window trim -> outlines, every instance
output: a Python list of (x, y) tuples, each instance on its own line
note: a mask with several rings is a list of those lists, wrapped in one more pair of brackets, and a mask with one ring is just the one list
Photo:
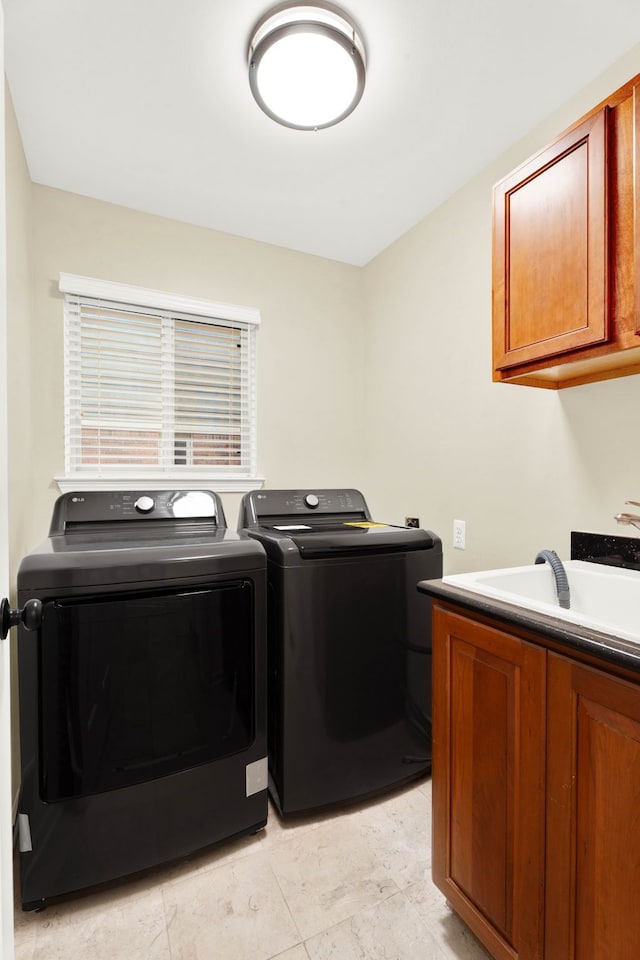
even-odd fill
[(60, 273), (59, 288), (61, 293), (88, 297), (95, 299), (102, 299), (156, 309), (186, 313), (211, 318), (257, 325), (261, 324), (260, 311), (256, 308), (248, 307), (214, 301), (183, 295), (177, 295), (153, 289), (64, 273)]
[[(62, 294), (103, 300), (201, 317), (258, 326), (262, 323), (258, 308), (235, 305), (152, 289), (60, 272), (59, 289)], [(164, 475), (146, 473), (144, 467), (127, 467), (103, 477), (92, 477), (82, 473), (66, 473), (53, 477), (62, 494), (76, 490), (149, 489), (187, 489), (211, 486), (218, 492), (246, 492), (263, 486), (264, 478), (246, 475), (235, 477), (231, 475), (207, 478), (202, 472), (190, 474), (182, 471), (178, 477), (169, 471)], [(68, 373), (65, 360), (64, 384), (67, 390)]]

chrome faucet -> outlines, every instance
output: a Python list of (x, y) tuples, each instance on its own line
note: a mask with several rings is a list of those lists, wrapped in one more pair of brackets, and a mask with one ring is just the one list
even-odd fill
[[(640, 530), (640, 515), (624, 512), (613, 516), (617, 523), (631, 525)], [(640, 501), (628, 500), (624, 502), (629, 505), (640, 507)]]

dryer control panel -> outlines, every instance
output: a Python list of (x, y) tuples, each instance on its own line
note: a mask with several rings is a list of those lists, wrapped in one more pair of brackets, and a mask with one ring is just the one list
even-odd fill
[(204, 520), (224, 526), (224, 514), (218, 496), (211, 491), (200, 490), (158, 491), (81, 491), (64, 494), (56, 500), (49, 535), (54, 536), (62, 535), (81, 525), (86, 529), (86, 525), (94, 523), (111, 524), (135, 521), (149, 521)]

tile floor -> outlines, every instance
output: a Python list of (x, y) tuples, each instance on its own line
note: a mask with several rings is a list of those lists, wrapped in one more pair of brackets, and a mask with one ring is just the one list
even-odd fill
[(110, 887), (50, 906), (41, 913), (26, 914), (16, 905), (16, 960), (276, 960), (455, 960), (487, 960), (488, 954), (450, 910), (430, 880), (431, 781), (424, 780), (375, 801), (322, 816), (282, 821), (271, 807), (267, 827), (257, 835), (231, 842)]

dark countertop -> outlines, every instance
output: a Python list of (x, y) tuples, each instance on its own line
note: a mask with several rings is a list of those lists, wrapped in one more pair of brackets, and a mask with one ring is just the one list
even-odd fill
[[(434, 598), (444, 600), (469, 610), (486, 616), (505, 624), (515, 626), (540, 635), (544, 643), (544, 637), (566, 649), (568, 654), (572, 651), (581, 653), (605, 662), (640, 674), (640, 644), (603, 633), (513, 604), (506, 603), (447, 583), (440, 579), (421, 581), (418, 585), (419, 591)], [(594, 557), (588, 557), (596, 562), (605, 562)], [(638, 548), (638, 541), (634, 539), (634, 545)], [(640, 621), (640, 604), (637, 614)], [(618, 562), (619, 567), (628, 565)]]

